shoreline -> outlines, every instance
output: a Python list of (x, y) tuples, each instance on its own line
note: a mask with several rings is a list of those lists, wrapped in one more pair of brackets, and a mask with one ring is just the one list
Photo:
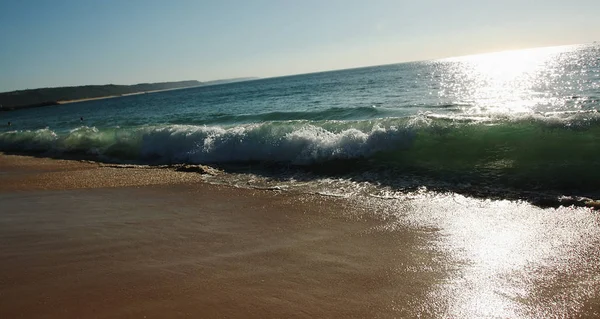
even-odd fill
[(197, 172), (142, 168), (134, 165), (120, 168), (89, 162), (0, 154), (0, 283), (0, 317), (162, 318), (169, 317), (195, 318), (336, 317), (450, 317), (457, 318), (490, 317), (530, 318), (545, 317), (600, 317), (600, 215), (587, 208), (542, 209), (520, 202), (480, 200), (454, 194), (415, 194), (402, 199), (338, 198), (273, 190), (248, 189), (206, 183)]
[[(219, 80), (215, 80), (204, 82), (198, 82), (201, 84), (197, 85), (171, 88), (166, 89), (150, 90), (134, 92), (117, 95), (112, 95), (95, 97), (69, 100), (54, 100), (25, 105), (2, 107), (0, 104), (0, 111), (9, 111), (55, 105), (60, 105), (74, 103), (107, 99), (123, 97), (135, 95), (148, 94), (169, 91), (194, 88), (208, 86), (220, 85), (250, 81), (261, 79), (257, 77), (251, 77), (247, 78), (239, 78)], [(55, 88), (39, 88), (31, 90), (53, 89)], [(158, 83), (149, 83), (153, 85)], [(139, 85), (138, 83), (133, 85)], [(127, 86), (133, 86), (132, 84)], [(3, 93), (9, 93), (8, 91)]]
[(130, 95), (136, 95), (143, 94), (146, 92), (136, 92), (138, 93), (134, 93), (123, 95), (117, 95), (98, 97), (92, 98), (88, 98), (72, 100), (61, 100), (55, 102), (60, 105), (65, 104), (75, 103), (89, 101), (100, 100), (116, 98), (122, 97)]
[[(393, 295), (393, 280), (384, 274), (399, 272), (394, 278), (399, 278), (423, 261), (410, 259), (416, 254), (425, 257), (435, 267), (429, 252), (420, 252), (418, 247), (426, 243), (431, 234), (408, 228), (402, 232), (371, 232), (387, 222), (342, 200), (315, 195), (298, 195), (275, 191), (236, 188), (205, 183), (196, 178), (200, 174), (167, 170), (104, 167), (91, 163), (7, 155), (0, 155), (0, 199), (3, 209), (0, 219), (0, 283), (0, 316), (57, 318), (72, 317), (99, 318), (231, 317), (237, 318), (292, 317), (364, 317), (372, 315), (415, 314), (411, 301), (426, 298), (427, 290), (444, 271), (437, 269), (406, 277), (402, 293), (409, 295), (401, 311), (388, 303)], [(387, 254), (386, 250), (397, 250), (400, 254)], [(397, 265), (407, 265), (396, 270)]]
[(66, 104), (98, 100), (117, 98), (137, 95), (148, 94), (162, 92), (178, 90), (194, 88), (205, 86), (206, 85), (199, 85), (195, 86), (192, 86), (176, 88), (165, 89), (157, 90), (144, 91), (129, 93), (118, 95), (105, 96), (101, 97), (90, 98), (71, 100), (64, 100), (56, 101), (56, 103), (61, 105)]
[[(540, 208), (579, 207), (600, 211), (600, 200), (596, 193), (568, 194), (562, 193), (558, 190), (530, 190), (516, 189), (504, 186), (476, 188), (469, 185), (453, 185), (446, 183), (437, 184), (435, 180), (423, 178), (405, 186), (400, 190), (406, 194), (417, 192), (422, 188), (435, 193), (453, 193), (482, 200), (506, 200), (518, 202), (523, 201)], [(137, 162), (124, 163), (116, 161), (103, 161), (94, 155), (74, 154), (68, 154), (52, 155), (13, 151), (0, 151), (0, 155), (11, 156), (18, 156), (24, 158), (36, 158), (40, 160), (46, 160), (85, 162), (103, 168), (134, 168), (138, 170), (153, 170), (157, 172), (173, 171), (178, 172), (193, 172), (204, 174), (225, 176), (225, 180), (218, 183), (232, 186), (228, 181), (227, 176), (248, 171), (241, 166), (224, 164), (213, 164), (207, 165), (182, 163), (176, 164), (164, 164)], [(241, 178), (242, 185), (247, 183), (248, 188), (265, 189), (277, 189), (279, 184), (267, 181), (278, 171), (269, 171), (270, 166), (262, 167), (257, 164), (252, 172), (256, 176), (266, 179), (265, 183), (256, 183), (255, 177)], [(336, 168), (331, 166), (324, 168), (320, 166), (312, 178), (316, 179), (323, 178), (338, 178)], [(299, 194), (321, 194), (310, 189), (290, 187), (284, 183), (284, 189), (288, 190), (292, 189)], [(377, 183), (377, 179), (363, 179), (359, 177), (352, 177), (355, 182)], [(292, 175), (287, 178), (296, 179)], [(300, 166), (298, 173), (303, 170)], [(377, 193), (372, 195), (377, 198)], [(329, 175), (328, 170), (333, 173)], [(254, 166), (250, 165), (250, 170)], [(287, 167), (288, 172), (291, 167)]]
[(0, 107), (0, 111), (13, 111), (21, 109), (25, 109), (41, 107), (47, 106), (68, 104), (75, 103), (90, 101), (109, 99), (138, 95), (156, 93), (168, 91), (187, 89), (200, 87), (206, 85), (201, 84), (197, 85), (181, 87), (165, 89), (142, 91), (122, 94), (87, 98), (70, 100), (64, 100), (48, 101), (32, 104), (26, 105), (12, 106)]

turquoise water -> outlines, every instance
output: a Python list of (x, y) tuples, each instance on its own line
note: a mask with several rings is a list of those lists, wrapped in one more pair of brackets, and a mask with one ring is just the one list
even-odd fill
[(146, 94), (0, 113), (1, 122), (12, 122), (12, 126), (0, 126), (0, 151), (29, 152), (50, 156), (82, 155), (106, 162), (152, 164), (195, 163), (219, 165), (258, 165), (278, 172), (283, 167), (309, 173), (354, 177), (372, 172), (370, 182), (418, 180), (436, 181), (441, 185), (466, 185), (471, 188), (500, 187), (520, 191), (557, 191), (562, 194), (597, 194), (600, 186), (600, 45), (590, 44), (496, 53), (440, 60), (398, 64), (275, 78)]

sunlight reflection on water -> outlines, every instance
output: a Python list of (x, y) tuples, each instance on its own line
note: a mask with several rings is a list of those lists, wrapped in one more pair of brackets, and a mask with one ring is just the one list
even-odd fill
[(577, 101), (578, 94), (593, 81), (596, 68), (587, 61), (574, 67), (573, 62), (587, 57), (581, 57), (569, 46), (501, 52), (446, 59), (433, 62), (436, 66), (436, 70), (431, 77), (440, 82), (438, 94), (440, 98), (456, 101), (464, 106), (460, 110), (467, 114), (512, 113), (532, 113), (571, 107), (582, 108), (586, 101)]

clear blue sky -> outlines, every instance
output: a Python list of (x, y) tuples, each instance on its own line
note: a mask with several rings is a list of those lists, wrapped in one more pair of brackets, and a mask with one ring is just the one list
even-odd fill
[(389, 0), (271, 0), (174, 1), (129, 0), (0, 0), (0, 91), (42, 87), (107, 83), (124, 84), (195, 79), (202, 81), (234, 77), (254, 76), (265, 77), (453, 56), (510, 49), (600, 41), (600, 0), (499, 0), (495, 1), (477, 0)]

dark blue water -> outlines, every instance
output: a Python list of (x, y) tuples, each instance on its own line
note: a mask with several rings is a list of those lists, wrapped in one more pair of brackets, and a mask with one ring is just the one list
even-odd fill
[(563, 193), (588, 193), (600, 190), (600, 46), (584, 45), (527, 50), (283, 77), (146, 94), (0, 113), (3, 122), (11, 121), (14, 125), (0, 127), (0, 151), (44, 153), (49, 156), (80, 155), (110, 162), (162, 164), (184, 163), (295, 166), (308, 171), (349, 173), (383, 171), (397, 180), (416, 176), (443, 182), (473, 185), (491, 185), (523, 190), (557, 190)]

